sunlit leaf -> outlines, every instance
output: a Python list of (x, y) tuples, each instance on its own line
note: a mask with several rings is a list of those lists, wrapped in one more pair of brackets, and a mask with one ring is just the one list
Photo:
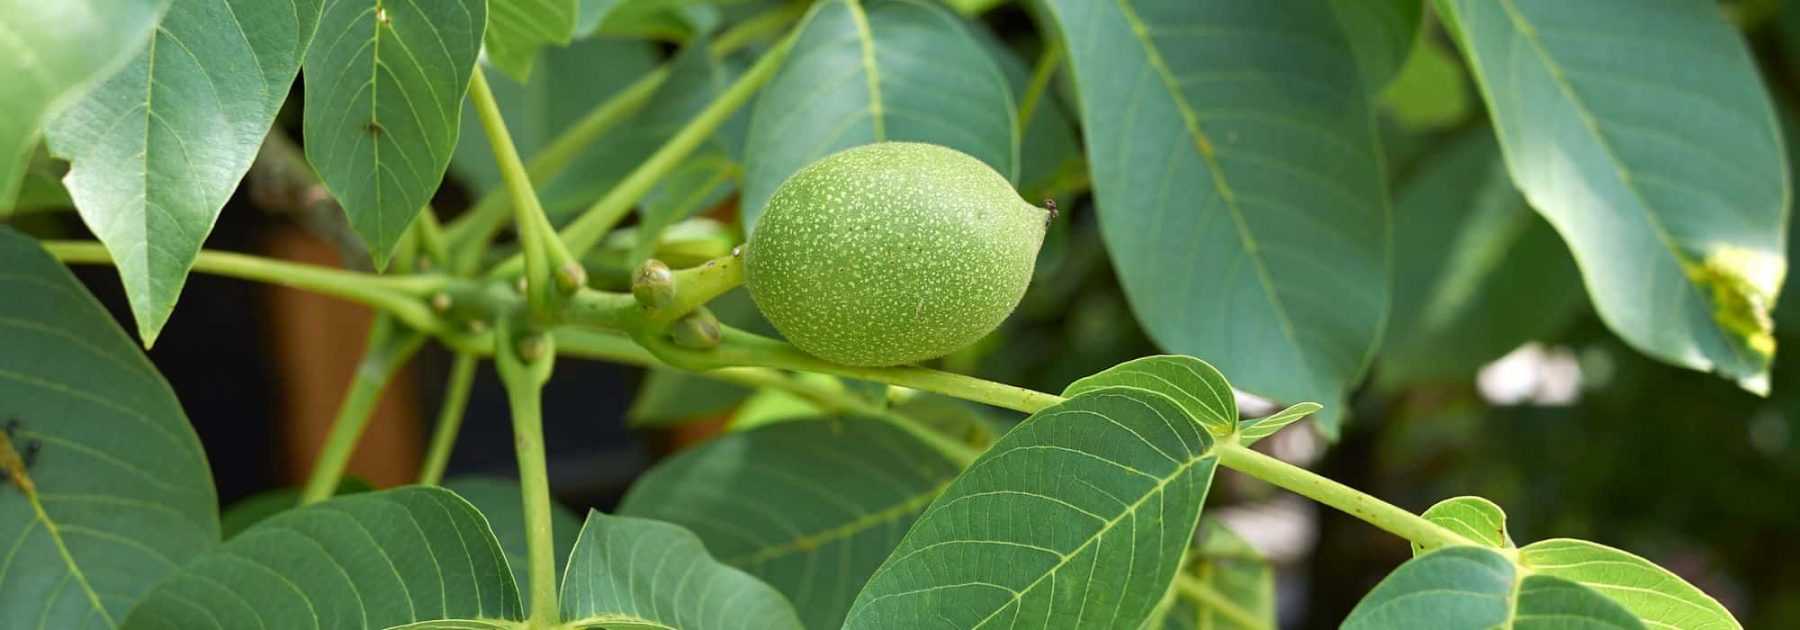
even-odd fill
[[(1435, 504), (1421, 514), (1424, 518), (1476, 542), (1495, 548), (1513, 548), (1514, 544), (1506, 529), (1506, 516), (1499, 506), (1484, 498), (1472, 496), (1465, 496), (1445, 500)], [(1415, 556), (1419, 555), (1423, 550), (1416, 542), (1412, 547)]]
[(1238, 388), (1279, 401), (1316, 400), (1328, 405), (1319, 425), (1334, 435), (1344, 393), (1363, 376), (1386, 315), (1389, 289), (1389, 222), (1384, 179), (1368, 102), (1345, 31), (1328, 3), (1273, 3), (1230, 0), (1049, 0), (1049, 6), (1069, 50), (1103, 235), (1127, 297), (1149, 336), (1167, 351), (1204, 357), (1230, 375)]
[(1073, 382), (1061, 394), (1066, 397), (1109, 386), (1128, 386), (1151, 390), (1174, 399), (1192, 419), (1206, 427), (1215, 435), (1232, 433), (1238, 417), (1235, 397), (1229, 384), (1218, 370), (1204, 361), (1189, 356), (1165, 355), (1135, 359)]
[(1377, 585), (1352, 611), (1342, 626), (1347, 630), (1406, 628), (1431, 628), (1441, 630), (1484, 630), (1499, 628), (1540, 630), (1563, 629), (1635, 629), (1644, 627), (1629, 612), (1595, 591), (1569, 581), (1547, 575), (1529, 574), (1518, 580), (1517, 569), (1500, 553), (1484, 548), (1458, 546), (1436, 550), (1408, 561)]
[[(1784, 230), (1790, 193), (1789, 175), (1772, 106), (1745, 43), (1713, 2), (1697, 0), (1645, 3), (1632, 0), (1440, 0), (1438, 13), (1460, 42), (1485, 96), (1514, 183), (1569, 243), (1596, 308), (1608, 326), (1639, 351), (1680, 366), (1716, 372), (1752, 391), (1767, 392), (1767, 369), (1775, 348), (1769, 314), (1786, 271)], [(1604, 36), (1595, 36), (1595, 24), (1605, 24)]]
[[(522, 619), (520, 600), (504, 556), (481, 513), (446, 489), (430, 487), (410, 487), (340, 497), (276, 515), (250, 528), (217, 549), (198, 556), (161, 584), (133, 610), (126, 629), (257, 628), (268, 630), (328, 628), (384, 628), (440, 619)], [(469, 627), (440, 622), (410, 627)]]
[(994, 627), (1055, 628), (1135, 627), (1150, 616), (1181, 567), (1183, 552), (1196, 527), (1217, 459), (1210, 451), (1213, 440), (1175, 401), (1151, 391), (1126, 386), (1093, 390), (1038, 412), (1011, 430), (981, 456), (932, 503), (857, 596), (844, 628)]
[(802, 166), (842, 149), (880, 141), (915, 141), (946, 145), (982, 160), (1012, 180), (1018, 173), (1018, 141), (1015, 130), (1016, 105), (1002, 72), (961, 20), (949, 11), (918, 0), (834, 0), (816, 5), (800, 25), (798, 38), (784, 65), (762, 91), (752, 113), (747, 152), (756, 158), (747, 162), (741, 209), (746, 226), (753, 224), (777, 186)]
[(1240, 443), (1247, 446), (1282, 429), (1295, 422), (1321, 410), (1323, 406), (1316, 403), (1304, 402), (1290, 406), (1263, 418), (1247, 419), (1239, 423)]
[(684, 630), (799, 630), (803, 627), (791, 604), (776, 590), (752, 576), (714, 560), (696, 535), (677, 525), (650, 520), (602, 514), (591, 510), (571, 555), (560, 598), (564, 620), (576, 627), (637, 628), (678, 628)]
[(1683, 630), (1734, 630), (1742, 627), (1730, 613), (1714, 599), (1669, 571), (1633, 554), (1588, 541), (1569, 539), (1551, 539), (1533, 543), (1520, 549), (1520, 563), (1537, 575), (1552, 576), (1573, 582), (1603, 594), (1650, 626), (1679, 628)]
[(76, 278), (27, 237), (5, 226), (0, 228), (0, 332), (0, 456), (0, 539), (5, 541), (0, 562), (0, 628), (113, 629), (138, 598), (178, 565), (219, 543), (217, 500), (206, 458), (173, 392), (141, 352)]
[(293, 83), (320, 16), (320, 0), (179, 0), (174, 3), (132, 62), (71, 105), (46, 128), (50, 152), (72, 162), (65, 183), (83, 219), (113, 256), (145, 346), (153, 343), (175, 305), (189, 270), (221, 211), (256, 156)]
[(489, 17), (483, 40), (487, 60), (521, 83), (528, 80), (540, 49), (548, 45), (565, 46), (569, 44), (576, 24), (577, 0), (488, 0)]
[(458, 140), (462, 103), (478, 55), (486, 21), (486, 0), (444, 0), (429, 2), (393, 2), (382, 0), (327, 0), (314, 46), (305, 59), (304, 139), (307, 159), (350, 218), (351, 225), (367, 244), (377, 266), (383, 267), (393, 247), (439, 186)]
[(753, 430), (728, 433), (660, 463), (637, 482), (620, 505), (619, 514), (666, 520), (693, 530), (719, 559), (758, 576), (791, 598), (809, 628), (838, 628), (861, 585), (896, 545), (909, 526), (960, 469), (914, 437), (880, 420), (852, 418), (800, 420), (766, 425)]
[(0, 51), (0, 76), (8, 77), (5, 89), (0, 91), (0, 208), (12, 207), (20, 180), (31, 161), (32, 150), (44, 121), (92, 86), (112, 75), (149, 42), (151, 32), (170, 0), (111, 0), (104, 2), (78, 1), (6, 0), (0, 3), (0, 41), (6, 42)]

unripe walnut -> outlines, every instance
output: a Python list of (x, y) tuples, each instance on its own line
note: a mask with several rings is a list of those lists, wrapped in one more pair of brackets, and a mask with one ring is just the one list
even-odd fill
[(946, 147), (920, 143), (887, 142), (856, 147), (823, 158), (796, 172), (775, 191), (749, 238), (746, 254), (747, 285), (757, 306), (782, 334), (804, 351), (838, 363), (860, 366), (898, 365), (942, 356), (968, 345), (995, 329), (1015, 309), (1029, 283), (1050, 213), (1019, 198), (1005, 177), (977, 159)]

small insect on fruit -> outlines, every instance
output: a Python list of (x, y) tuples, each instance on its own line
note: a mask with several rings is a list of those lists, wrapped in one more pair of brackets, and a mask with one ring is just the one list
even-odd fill
[(976, 158), (945, 147), (919, 143), (888, 142), (861, 146), (827, 156), (797, 171), (775, 191), (749, 238), (745, 259), (748, 289), (759, 309), (789, 341), (808, 353), (846, 365), (881, 366), (904, 364), (942, 356), (966, 346), (997, 328), (1018, 304), (1028, 286), (1050, 213), (1021, 199), (1006, 178)]

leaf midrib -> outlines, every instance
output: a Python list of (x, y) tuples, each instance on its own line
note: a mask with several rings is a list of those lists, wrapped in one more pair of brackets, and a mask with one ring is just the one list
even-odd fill
[(922, 492), (917, 493), (878, 511), (871, 512), (840, 526), (795, 536), (788, 541), (764, 546), (743, 554), (720, 560), (726, 564), (738, 566), (756, 566), (794, 553), (807, 551), (851, 538), (873, 528), (891, 523), (910, 514), (920, 512), (950, 485), (951, 480), (945, 480)]
[[(80, 586), (92, 609), (100, 614), (107, 627), (117, 627), (117, 623), (101, 602), (97, 593), (72, 555), (57, 524), (45, 511), (39, 499), (35, 484), (22, 460), (8, 438), (0, 433), (0, 467), (6, 474), (6, 484), (19, 489), (34, 512), (35, 519), (42, 524), (53, 543), (60, 558), (72, 577)], [(30, 533), (28, 529), (20, 534), (21, 541)]]
[(1116, 0), (1122, 16), (1143, 48), (1147, 63), (1155, 73), (1182, 117), (1185, 128), (1194, 141), (1196, 151), (1205, 163), (1221, 198), (1231, 217), (1245, 255), (1250, 261), (1280, 329), (1301, 368), (1316, 379), (1318, 375), (1299, 342), (1286, 306), (1275, 292), (1273, 280), (1256, 240), (1250, 229), (1231, 187), (1214, 153), (1213, 144), (1200, 126), (1197, 113), (1179, 89), (1177, 81), (1151, 39), (1148, 29), (1132, 5), (1132, 0)]

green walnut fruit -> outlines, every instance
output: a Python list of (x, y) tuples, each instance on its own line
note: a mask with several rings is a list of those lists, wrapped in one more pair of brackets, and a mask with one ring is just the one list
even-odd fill
[(748, 288), (758, 308), (789, 341), (814, 356), (853, 366), (889, 366), (939, 357), (969, 345), (996, 328), (1018, 304), (1029, 283), (1051, 212), (1021, 200), (1006, 178), (976, 158), (945, 147), (919, 143), (887, 142), (852, 148), (821, 159), (801, 169), (777, 188), (750, 236), (745, 255)]

